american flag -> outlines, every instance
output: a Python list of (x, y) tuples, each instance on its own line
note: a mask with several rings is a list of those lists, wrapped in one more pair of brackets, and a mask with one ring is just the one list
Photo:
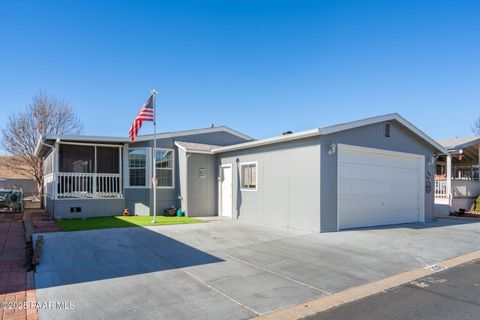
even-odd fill
[(153, 103), (154, 99), (153, 94), (144, 104), (135, 118), (129, 131), (129, 135), (131, 139), (132, 142), (134, 142), (136, 136), (137, 136), (140, 129), (142, 125), (143, 121), (154, 121), (154, 105)]

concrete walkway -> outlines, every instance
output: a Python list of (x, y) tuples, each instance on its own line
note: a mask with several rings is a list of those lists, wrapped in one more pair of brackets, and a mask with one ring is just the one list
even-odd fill
[[(37, 319), (37, 313), (34, 305), (35, 301), (35, 293), (33, 281), (33, 273), (26, 273), (26, 253), (25, 232), (22, 220), (23, 214), (0, 214), (0, 305), (0, 320), (21, 320), (26, 319), (30, 320)], [(27, 305), (19, 307), (19, 305), (14, 306), (12, 303), (21, 303), (26, 301)]]
[(75, 304), (71, 309), (40, 310), (40, 316), (47, 319), (107, 319), (112, 318), (139, 319), (242, 319), (260, 315), (325, 296), (353, 287), (375, 281), (417, 268), (427, 268), (435, 263), (480, 249), (480, 222), (445, 221), (428, 224), (416, 224), (319, 234), (231, 221), (215, 221), (203, 224), (84, 231), (46, 234), (41, 263), (36, 272), (37, 298), (39, 302), (55, 301)]

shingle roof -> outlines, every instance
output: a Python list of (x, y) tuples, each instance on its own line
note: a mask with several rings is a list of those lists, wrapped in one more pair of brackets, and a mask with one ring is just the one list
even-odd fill
[(440, 144), (447, 149), (454, 149), (460, 147), (467, 147), (474, 144), (478, 143), (479, 140), (480, 142), (480, 136), (471, 136), (469, 137), (455, 138), (439, 141)]
[(188, 152), (192, 152), (211, 153), (212, 149), (220, 147), (221, 146), (215, 145), (206, 144), (198, 143), (186, 142), (180, 141), (176, 141), (175, 144), (183, 149)]

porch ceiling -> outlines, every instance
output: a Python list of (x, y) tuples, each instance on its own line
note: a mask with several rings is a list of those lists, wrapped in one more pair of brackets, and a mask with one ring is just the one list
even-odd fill
[[(479, 149), (480, 145), (474, 145), (461, 149), (463, 153), (453, 153), (452, 156), (452, 163), (455, 165), (467, 164), (465, 165), (471, 164), (475, 165), (479, 164)], [(443, 155), (439, 157), (440, 162), (441, 161), (446, 161), (446, 155)]]

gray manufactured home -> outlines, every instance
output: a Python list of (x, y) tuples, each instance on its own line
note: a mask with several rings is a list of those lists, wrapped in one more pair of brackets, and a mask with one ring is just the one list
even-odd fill
[[(434, 194), (433, 190), (435, 157), (444, 151), (441, 146), (398, 114), (390, 114), (328, 127), (293, 133), (261, 140), (254, 140), (248, 136), (224, 126), (203, 129), (157, 134), (157, 214), (161, 214), (164, 208), (172, 206), (181, 207), (187, 216), (216, 216), (317, 232), (381, 225), (429, 221), (433, 220)], [(38, 142), (36, 154), (45, 158), (45, 180), (47, 209), (54, 218), (69, 218), (106, 215), (120, 215), (125, 207), (134, 215), (151, 215), (152, 183), (150, 183), (154, 136), (140, 136), (133, 144), (124, 138), (77, 136), (45, 136)]]

